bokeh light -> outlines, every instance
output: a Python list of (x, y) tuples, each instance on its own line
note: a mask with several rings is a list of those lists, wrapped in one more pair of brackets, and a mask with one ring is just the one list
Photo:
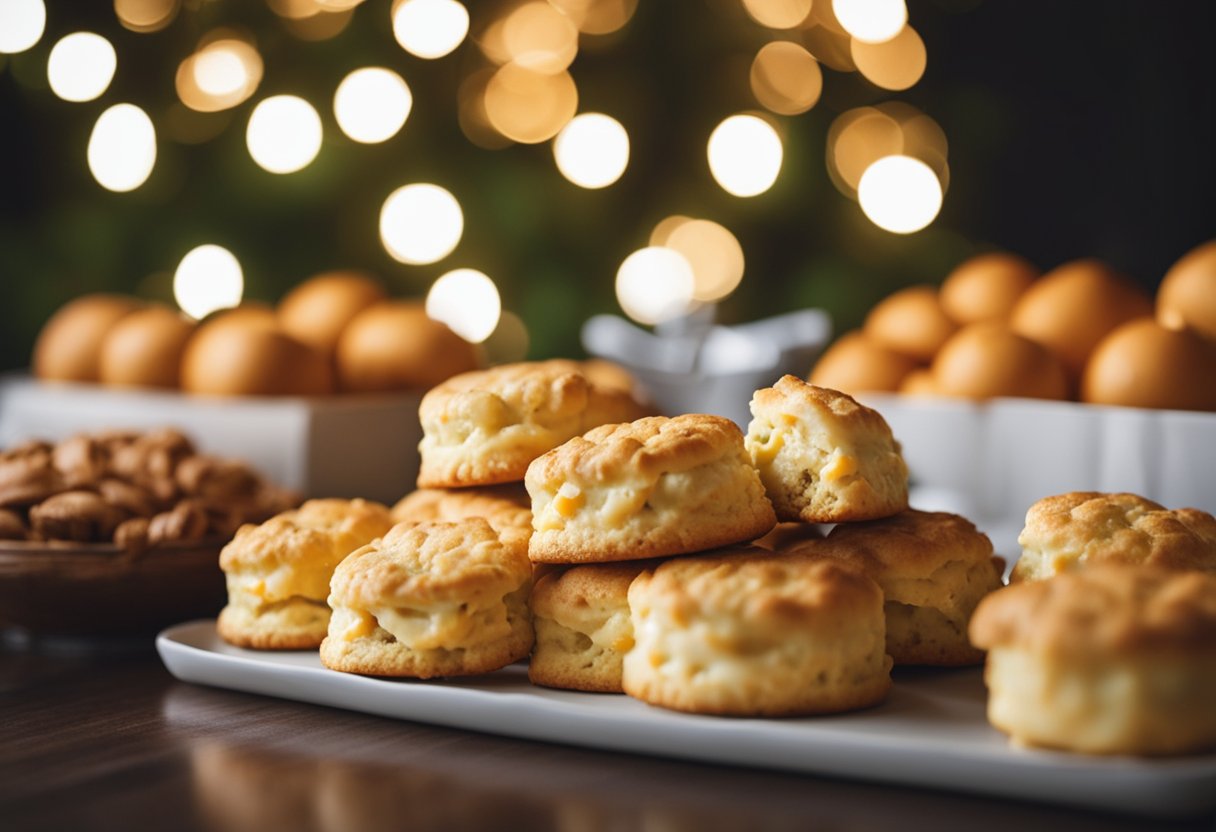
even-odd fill
[(896, 91), (906, 90), (916, 84), (924, 74), (927, 62), (927, 52), (924, 44), (918, 33), (910, 26), (905, 26), (894, 38), (875, 45), (854, 39), (851, 44), (851, 53), (858, 70), (872, 83), (884, 89)]
[(122, 26), (128, 30), (140, 33), (149, 33), (159, 31), (169, 25), (177, 15), (181, 5), (181, 0), (114, 0), (115, 13)]
[(744, 274), (744, 256), (742, 248), (737, 239), (727, 228), (713, 221), (702, 219), (694, 219), (681, 223), (672, 229), (663, 245), (680, 253), (690, 265), (694, 278), (693, 299), (699, 301), (716, 301), (728, 295), (737, 288)]
[(796, 115), (811, 109), (818, 101), (822, 91), (823, 79), (819, 64), (809, 52), (797, 44), (786, 41), (775, 41), (761, 48), (752, 63), (750, 73), (750, 84), (757, 101), (772, 112), (784, 115)]
[(500, 296), (494, 283), (486, 274), (473, 269), (463, 268), (448, 272), (436, 280), (427, 294), (425, 305), (427, 315), (433, 319), (442, 322), (467, 341), (477, 344), (485, 341), (497, 328), (502, 310)]
[(364, 0), (312, 0), (322, 11), (335, 12), (343, 12), (351, 10), (364, 2)]
[(569, 73), (565, 71), (553, 74), (532, 71), (515, 63), (508, 63), (497, 70), (487, 85), (485, 95), (485, 111), (490, 124), (500, 133), (516, 142), (531, 144), (549, 140), (571, 121), (577, 109), (578, 99), (577, 88)]
[(573, 21), (580, 32), (591, 35), (605, 35), (618, 31), (628, 23), (636, 10), (638, 0), (548, 0), (552, 5), (563, 12)]
[(234, 36), (232, 32), (225, 30), (214, 30), (204, 37), (197, 51), (182, 61), (175, 77), (176, 90), (182, 103), (198, 112), (215, 112), (233, 107), (247, 100), (256, 90), (262, 79), (263, 63), (260, 55), (251, 43)]
[(267, 4), (275, 14), (283, 18), (293, 20), (300, 20), (315, 16), (321, 12), (321, 8), (315, 0), (267, 0)]
[(283, 23), (285, 28), (298, 39), (310, 42), (317, 42), (331, 39), (344, 31), (353, 19), (354, 10), (332, 12), (322, 11), (299, 18), (284, 18)]
[(394, 36), (402, 48), (419, 58), (436, 59), (449, 54), (464, 40), (469, 28), (469, 15), (467, 9), (455, 0), (397, 0), (392, 9), (392, 23)]
[(206, 244), (194, 248), (183, 257), (174, 273), (173, 286), (174, 296), (179, 307), (188, 315), (195, 319), (200, 319), (217, 310), (234, 307), (240, 304), (244, 288), (243, 272), (237, 259), (230, 251), (218, 245)]
[(666, 246), (667, 242), (674, 231), (684, 224), (690, 222), (693, 218), (683, 215), (671, 215), (657, 223), (651, 233), (649, 239), (649, 246)]
[(136, 189), (145, 182), (153, 170), (157, 155), (155, 127), (149, 117), (140, 107), (127, 103), (112, 105), (99, 116), (93, 128), (87, 147), (87, 161), (94, 178), (106, 189), (117, 192), (127, 192)]
[(3, 0), (0, 4), (0, 53), (20, 53), (34, 46), (40, 39), (44, 33), (46, 21), (46, 8), (42, 0)]
[(847, 33), (857, 40), (869, 43), (881, 43), (896, 37), (906, 24), (908, 16), (905, 0), (831, 0), (832, 10), (836, 18)]
[(743, 5), (750, 16), (763, 26), (775, 29), (789, 29), (799, 26), (810, 14), (813, 0), (743, 0)]
[(364, 143), (376, 143), (385, 141), (393, 136), (402, 128), (411, 110), (413, 100), (409, 87), (399, 75), (385, 68), (367, 67), (349, 73), (338, 86), (334, 100), (334, 111), (337, 122), (342, 131), (353, 140)]
[(575, 58), (578, 48), (578, 29), (570, 18), (544, 0), (530, 0), (513, 9), (505, 18), (490, 27), (482, 44), (483, 52), (496, 63), (514, 62), (521, 67), (538, 73), (551, 74), (566, 70)]
[(117, 62), (115, 50), (108, 40), (92, 32), (77, 32), (68, 35), (59, 40), (51, 50), (47, 65), (48, 82), (53, 92), (65, 101), (80, 102), (93, 100), (103, 94), (114, 77)]
[(617, 181), (628, 166), (630, 148), (628, 134), (624, 127), (612, 117), (599, 113), (583, 113), (571, 120), (555, 139), (553, 148), (557, 167), (564, 177), (575, 184), (588, 189), (603, 188)]
[(693, 271), (686, 258), (671, 248), (651, 246), (633, 252), (622, 262), (616, 277), (616, 295), (621, 308), (633, 320), (648, 325), (661, 323), (687, 313), (691, 309), (695, 282)]
[(298, 171), (312, 162), (319, 152), (322, 141), (322, 124), (317, 111), (306, 101), (296, 96), (278, 95), (260, 101), (250, 116), (246, 133), (246, 141), (249, 152), (257, 164), (271, 173), (284, 174)]
[(904, 234), (915, 232), (927, 226), (937, 216), (942, 204), (943, 193), (941, 184), (931, 168), (919, 159), (896, 155), (882, 158), (870, 165), (862, 176), (858, 188), (858, 199), (864, 214), (876, 225), (888, 231)]
[(902, 132), (897, 121), (878, 108), (862, 107), (844, 112), (833, 123), (829, 129), (826, 146), (826, 158), (828, 173), (837, 189), (848, 196), (854, 197), (862, 175), (872, 163), (882, 157), (903, 153)]
[(490, 122), (485, 105), (485, 95), (489, 82), (496, 72), (496, 68), (486, 67), (469, 74), (462, 82), (457, 93), (457, 116), (460, 127), (465, 136), (476, 146), (486, 149), (501, 149), (511, 145), (512, 141), (500, 133)]
[(738, 114), (727, 118), (713, 131), (708, 143), (708, 157), (711, 173), (722, 188), (735, 196), (750, 197), (767, 191), (774, 183), (780, 171), (783, 157), (783, 147), (777, 132), (767, 121), (754, 115)]
[(442, 187), (427, 183), (418, 183), (401, 187), (388, 196), (381, 209), (379, 227), (382, 242), (389, 254), (400, 262), (416, 265), (436, 262), (451, 253), (459, 242), (463, 232), (464, 220), (460, 205), (453, 195)]

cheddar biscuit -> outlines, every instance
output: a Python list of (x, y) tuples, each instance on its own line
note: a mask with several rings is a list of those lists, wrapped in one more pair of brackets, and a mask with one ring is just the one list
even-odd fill
[(308, 501), (298, 509), (278, 514), (260, 525), (243, 525), (220, 553), (220, 566), (227, 576), (228, 602), (218, 617), (217, 630), (223, 639), (238, 646), (259, 649), (305, 649), (317, 647), (325, 636), (331, 613), (326, 603), (331, 575), (340, 561), (352, 551), (385, 533), (393, 525), (388, 508), (380, 504), (364, 500), (321, 499)]
[(1216, 520), (1208, 513), (1194, 509), (1168, 510), (1156, 502), (1128, 493), (1071, 492), (1042, 499), (1030, 507), (1026, 516), (1025, 526), (1018, 539), (1023, 551), (1011, 574), (1011, 582), (1041, 579), (1082, 566), (1100, 562), (1150, 565), (1174, 569), (1193, 569), (1216, 573)]
[(457, 489), (419, 489), (404, 497), (393, 506), (392, 513), (394, 521), (417, 523), (435, 521), (453, 522), (474, 517), (483, 517), (504, 540), (510, 539), (525, 546), (532, 532), (530, 499), (522, 484), (514, 483), (500, 486)]
[(810, 523), (828, 523), (876, 519), (907, 509), (907, 467), (889, 427), (880, 414), (838, 391), (812, 385), (787, 374), (774, 387), (757, 390), (750, 404), (752, 416), (745, 443), (780, 520), (799, 520)]
[(636, 577), (628, 595), (636, 644), (624, 658), (623, 686), (626, 693), (654, 705), (687, 712), (743, 716), (785, 716), (843, 711), (877, 704), (890, 688), (891, 659), (885, 654), (882, 592), (873, 580), (851, 568), (829, 560), (792, 559), (748, 547), (717, 554), (674, 559)]
[(423, 398), (419, 412), (423, 435), (420, 445), (421, 465), (417, 485), (426, 488), (497, 484), (522, 480), (530, 462), (549, 450), (597, 425), (633, 420), (642, 415), (642, 408), (625, 389), (594, 385), (575, 361), (559, 360), (511, 364), (457, 375), (431, 389)]
[(528, 655), (534, 639), (527, 603), (532, 570), (523, 545), (503, 542), (483, 517), (454, 522), (403, 523), (394, 526), (384, 537), (353, 552), (334, 572), (329, 600), (334, 613), (320, 651), (322, 663), (331, 669), (359, 674), (421, 678), (478, 674), (496, 670)]
[(758, 476), (744, 449), (741, 432), (733, 422), (717, 416), (689, 414), (671, 418), (650, 416), (631, 423), (600, 426), (537, 459), (528, 469), (525, 483), (532, 500), (534, 532), (529, 544), (529, 555), (535, 562), (566, 563), (621, 561), (688, 553), (756, 538), (772, 529), (776, 520)]
[(886, 649), (897, 665), (966, 665), (981, 663), (984, 654), (971, 645), (967, 632), (972, 612), (984, 596), (1002, 586), (1003, 561), (994, 557), (990, 539), (966, 519), (950, 513), (909, 510), (889, 518), (836, 526), (824, 541), (797, 544), (788, 552), (837, 558), (857, 566), (876, 581), (883, 591), (886, 622)]
[(985, 679), (989, 689), (988, 719), (1017, 743), (1099, 754), (1167, 755), (1189, 753), (1216, 748), (1216, 575), (1116, 564), (1094, 564), (1082, 570), (1014, 585), (992, 594), (981, 603), (971, 623), (971, 638), (977, 646), (988, 650)]
[(529, 678), (535, 684), (551, 687), (598, 692), (621, 692), (622, 658), (634, 644), (627, 595), (629, 586), (640, 572), (658, 565), (653, 561), (636, 561), (624, 563), (587, 564), (548, 574), (538, 580), (533, 589), (530, 603), (537, 638), (529, 665)]

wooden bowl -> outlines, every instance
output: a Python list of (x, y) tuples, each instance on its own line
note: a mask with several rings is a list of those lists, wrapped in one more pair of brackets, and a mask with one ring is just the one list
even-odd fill
[(226, 601), (225, 579), (217, 563), (224, 540), (215, 539), (178, 545), (157, 546), (136, 555), (111, 544), (35, 543), (24, 541), (0, 541), (0, 627), (13, 627), (39, 634), (87, 636), (126, 635), (154, 632), (171, 624), (194, 618), (216, 616)]

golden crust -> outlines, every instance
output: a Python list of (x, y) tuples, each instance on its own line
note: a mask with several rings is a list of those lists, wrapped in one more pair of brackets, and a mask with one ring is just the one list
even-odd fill
[(354, 552), (334, 571), (329, 602), (334, 612), (320, 652), (322, 663), (331, 669), (362, 674), (424, 678), (485, 673), (525, 657), (533, 644), (533, 630), (527, 603), (532, 571), (523, 544), (504, 544), (484, 518), (476, 517), (456, 522), (399, 523), (382, 538)]
[(471, 599), (508, 594), (531, 580), (531, 565), (522, 546), (506, 544), (483, 518), (475, 517), (458, 522), (400, 523), (392, 527), (383, 537), (352, 552), (335, 570), (331, 583), (330, 603), (361, 608), (380, 607), (421, 607), (438, 603), (465, 602)]
[(385, 532), (393, 525), (388, 508), (380, 504), (364, 500), (325, 499), (308, 501), (298, 509), (279, 514), (260, 525), (243, 525), (221, 552), (220, 565), (226, 576), (228, 599), (217, 623), (219, 635), (232, 644), (259, 649), (300, 649), (317, 647), (326, 634), (330, 610), (326, 603), (331, 575), (339, 563), (353, 550)]
[(565, 609), (585, 607), (590, 605), (603, 606), (626, 605), (629, 585), (643, 571), (656, 568), (663, 561), (652, 559), (648, 560), (602, 564), (585, 564), (557, 570), (542, 577), (534, 586), (531, 598), (531, 606), (535, 614), (553, 617)]
[(882, 594), (878, 586), (859, 571), (835, 562), (786, 557), (751, 547), (739, 547), (716, 554), (673, 559), (637, 577), (628, 591), (636, 645), (624, 658), (623, 686), (626, 692), (649, 703), (690, 712), (758, 716), (778, 716), (839, 711), (869, 706), (882, 699), (889, 687), (890, 658), (884, 654)]
[(414, 649), (394, 639), (391, 633), (378, 627), (368, 636), (351, 640), (331, 632), (320, 645), (320, 657), (323, 665), (336, 671), (366, 675), (425, 679), (440, 677), (476, 675), (495, 671), (526, 657), (533, 644), (533, 628), (522, 592), (517, 591), (503, 599), (506, 633), (455, 649)]
[(908, 510), (892, 517), (859, 523), (837, 525), (825, 540), (805, 539), (779, 550), (788, 557), (828, 558), (847, 563), (873, 578), (883, 590), (887, 649), (897, 665), (934, 665), (957, 666), (980, 663), (984, 655), (968, 641), (967, 629), (971, 615), (982, 598), (1002, 585), (1002, 560), (993, 557), (992, 542), (968, 520), (950, 513)]
[(1158, 755), (1196, 752), (1216, 745), (1216, 575), (1097, 562), (1051, 578), (1012, 585), (989, 596), (980, 605), (971, 623), (971, 641), (989, 651), (984, 677), (989, 688), (988, 717), (991, 723), (1023, 744), (1061, 748), (1088, 753)]
[(483, 517), (500, 536), (525, 545), (532, 532), (530, 499), (522, 484), (514, 483), (498, 486), (454, 490), (436, 489), (419, 489), (404, 497), (391, 509), (394, 521), (416, 523), (436, 521), (452, 522), (475, 517)]
[(1082, 570), (1061, 574), (1044, 581), (1032, 581), (1010, 586), (990, 595), (979, 606), (970, 624), (971, 641), (981, 648), (1016, 647), (1044, 655), (1088, 659), (1106, 656), (1180, 654), (1216, 657), (1216, 577), (1200, 572), (1186, 572), (1120, 564), (1094, 564)]
[(660, 416), (645, 417), (630, 423), (603, 425), (569, 441), (538, 459), (529, 469), (531, 479), (543, 482), (563, 482), (572, 480), (578, 484), (592, 485), (637, 476), (652, 479), (664, 473), (686, 471), (734, 454), (742, 447), (740, 431), (734, 423), (722, 417), (702, 414), (687, 414), (671, 418)]
[(529, 543), (529, 555), (535, 562), (574, 563), (632, 560), (689, 553), (757, 538), (772, 529), (776, 520), (756, 471), (747, 456), (738, 427), (726, 418), (689, 413), (675, 418), (649, 417), (626, 424), (600, 426), (537, 459), (529, 467), (525, 482), (532, 499), (534, 533)]
[(1168, 510), (1156, 502), (1127, 493), (1071, 492), (1042, 499), (1028, 509), (1024, 528), (1018, 539), (1024, 550), (1011, 575), (1011, 581), (1041, 579), (1084, 565), (1099, 563), (1141, 564), (1171, 569), (1216, 571), (1216, 517), (1195, 509)]
[(422, 456), (418, 487), (459, 487), (520, 481), (532, 459), (597, 425), (634, 419), (643, 414), (643, 409), (626, 390), (593, 384), (576, 361), (558, 360), (512, 364), (456, 375), (427, 392), (420, 406), (420, 418), (424, 435), (419, 447)]
[(866, 520), (889, 516), (907, 508), (907, 467), (885, 418), (846, 394), (810, 384), (788, 374), (770, 388), (757, 389), (750, 404), (752, 415), (745, 442), (780, 520), (826, 523)]
[(326, 604), (298, 598), (274, 605), (272, 609), (260, 610), (252, 605), (230, 603), (224, 607), (217, 619), (217, 631), (224, 640), (238, 647), (262, 650), (295, 650), (316, 649), (326, 636), (331, 611)]
[(233, 540), (220, 552), (220, 567), (227, 572), (315, 562), (319, 558), (336, 563), (353, 549), (386, 532), (392, 525), (392, 518), (386, 506), (368, 500), (316, 499), (307, 501), (297, 509), (281, 513), (260, 525), (246, 524), (238, 530)]
[(1000, 573), (993, 559), (993, 546), (989, 538), (970, 521), (956, 514), (909, 509), (889, 517), (865, 522), (836, 525), (826, 539), (838, 557), (855, 560), (874, 576), (880, 574), (889, 579), (914, 581), (929, 579), (947, 563), (960, 562), (991, 568), (999, 583)]
[(634, 645), (628, 602), (628, 588), (637, 575), (658, 565), (658, 561), (636, 561), (627, 563), (582, 565), (550, 573), (540, 579), (533, 588), (530, 604), (534, 618), (536, 640), (529, 666), (529, 678), (535, 684), (558, 688), (597, 692), (622, 692), (621, 679), (623, 656)]

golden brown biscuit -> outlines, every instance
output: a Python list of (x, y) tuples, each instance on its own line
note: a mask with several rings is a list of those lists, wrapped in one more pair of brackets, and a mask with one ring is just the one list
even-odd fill
[(394, 521), (419, 523), (433, 521), (453, 522), (474, 517), (483, 517), (504, 540), (511, 538), (525, 546), (532, 533), (530, 498), (522, 484), (513, 483), (500, 486), (452, 490), (438, 489), (419, 489), (404, 497), (393, 506), (392, 513)]
[(779, 551), (783, 554), (837, 558), (860, 568), (883, 588), (886, 623), (886, 649), (897, 665), (931, 665), (956, 666), (981, 663), (984, 654), (969, 643), (967, 629), (972, 612), (983, 597), (1002, 585), (1003, 561), (994, 557), (991, 540), (966, 519), (950, 513), (908, 510), (892, 517), (863, 523), (837, 525), (824, 541), (804, 541)]
[(529, 467), (525, 483), (532, 500), (534, 532), (529, 544), (529, 555), (535, 562), (574, 563), (632, 560), (688, 553), (756, 538), (772, 529), (776, 520), (758, 476), (744, 450), (742, 434), (733, 422), (717, 416), (689, 414), (673, 418), (647, 417), (631, 423), (598, 427), (539, 458)]
[(505, 543), (482, 517), (451, 523), (397, 524), (383, 537), (353, 552), (334, 572), (329, 600), (334, 613), (320, 651), (322, 663), (331, 669), (360, 674), (422, 678), (479, 674), (498, 669), (527, 656), (534, 639), (527, 603), (532, 568), (523, 545)]
[(321, 499), (308, 501), (298, 509), (282, 513), (259, 525), (243, 525), (220, 553), (220, 566), (227, 576), (228, 602), (218, 617), (217, 628), (222, 638), (235, 645), (258, 649), (305, 649), (317, 647), (325, 636), (331, 613), (326, 601), (331, 576), (338, 563), (352, 551), (385, 533), (393, 524), (386, 506), (364, 500)]
[(1194, 509), (1168, 510), (1156, 502), (1130, 493), (1072, 492), (1045, 498), (1032, 505), (1026, 516), (1025, 526), (1018, 539), (1023, 551), (1011, 574), (1011, 582), (1041, 579), (1084, 565), (1100, 562), (1152, 565), (1164, 568), (1216, 572), (1216, 520), (1208, 513)]
[(1216, 747), (1216, 579), (1209, 574), (1113, 564), (1095, 564), (1083, 570), (1005, 588), (982, 601), (970, 625), (973, 643), (989, 651), (985, 676), (989, 688), (988, 719), (1017, 742), (1091, 753), (1153, 755), (1188, 753)]
[(895, 514), (907, 508), (907, 468), (891, 430), (880, 414), (838, 391), (812, 385), (787, 374), (772, 387), (757, 390), (750, 405), (753, 416), (745, 443), (780, 520), (799, 520), (810, 523), (828, 523), (875, 519)]
[(674, 559), (636, 577), (628, 595), (636, 644), (624, 658), (623, 686), (626, 693), (655, 705), (688, 712), (743, 716), (784, 716), (842, 711), (870, 706), (881, 700), (889, 689), (891, 660), (885, 653), (881, 589), (870, 578), (838, 562), (785, 557), (749, 547), (728, 550), (719, 554)]
[(426, 393), (419, 409), (424, 436), (420, 444), (421, 462), (418, 487), (458, 487), (522, 481), (531, 460), (598, 425), (629, 421), (643, 415), (642, 407), (625, 390), (599, 387), (588, 380), (575, 361), (557, 360), (511, 364), (454, 376)]
[(634, 644), (627, 595), (629, 586), (639, 573), (658, 564), (654, 561), (636, 561), (615, 564), (587, 564), (548, 574), (538, 580), (532, 591), (530, 605), (533, 613), (536, 640), (529, 666), (529, 678), (535, 684), (559, 688), (598, 692), (621, 692), (622, 658)]

